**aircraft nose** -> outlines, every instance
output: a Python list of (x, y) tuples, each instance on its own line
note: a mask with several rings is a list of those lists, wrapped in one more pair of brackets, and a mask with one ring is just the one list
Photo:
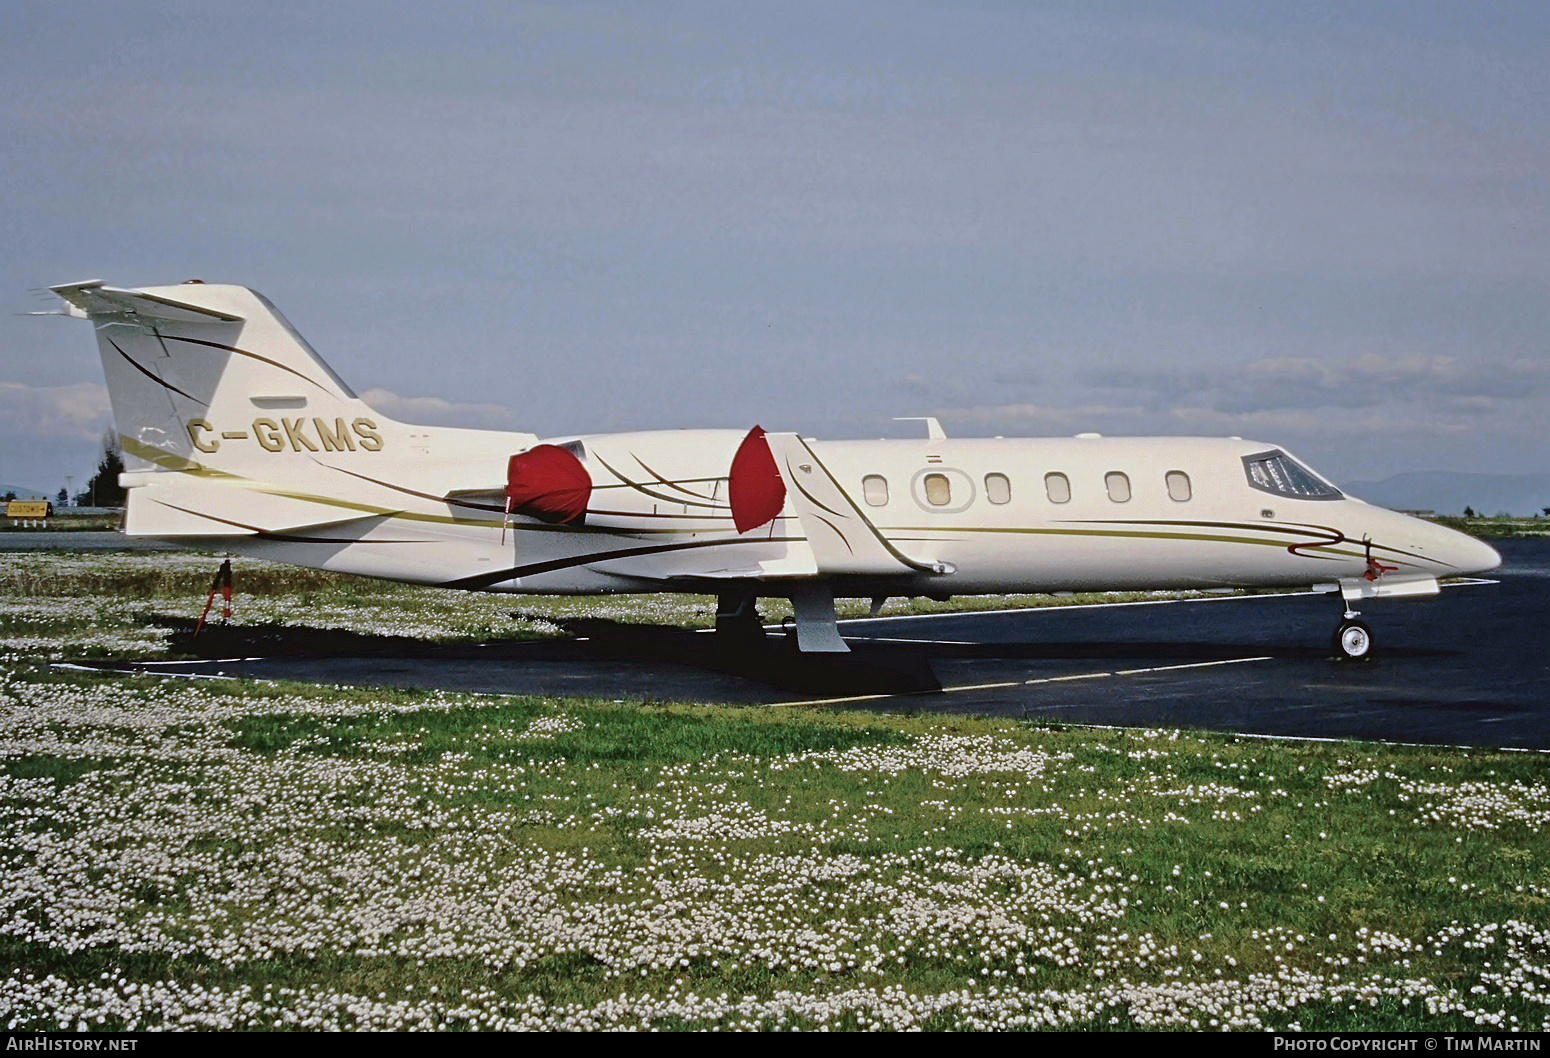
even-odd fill
[(1502, 560), (1500, 555), (1493, 547), (1474, 537), (1452, 530), (1440, 557), (1454, 567), (1459, 575), (1474, 574), (1487, 572), (1500, 566)]
[(1404, 540), (1415, 557), (1423, 559), (1434, 575), (1440, 577), (1473, 575), (1487, 572), (1501, 566), (1502, 558), (1495, 548), (1472, 536), (1434, 522), (1392, 512), (1385, 512), (1389, 519), (1374, 528), (1383, 530), (1373, 532), (1373, 538), (1388, 541)]

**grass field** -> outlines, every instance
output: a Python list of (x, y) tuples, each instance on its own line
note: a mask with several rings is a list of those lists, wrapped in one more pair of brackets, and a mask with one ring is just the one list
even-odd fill
[(1468, 518), (1453, 516), (1441, 516), (1433, 518), (1435, 522), (1482, 539), (1521, 538), (1537, 538), (1550, 536), (1550, 517), (1515, 517), (1502, 515)]
[[(989, 719), (524, 698), (116, 677), (59, 670), (43, 663), (89, 645), (90, 607), (113, 616), (111, 651), (160, 650), (153, 616), (189, 610), (183, 577), (202, 600), (209, 560), (143, 555), (108, 568), (98, 558), (0, 563), (0, 1023), (10, 1028), (1085, 1028), (1550, 1030), (1550, 788), (1542, 755), (1329, 743), (1254, 741), (1192, 732), (1059, 729)], [(349, 619), (436, 634), (473, 634), (509, 611), (478, 611), (448, 632), (452, 603), (394, 588), (360, 594)], [(347, 613), (349, 585), (303, 573), (249, 573), (243, 605), (284, 615), (302, 597)], [(102, 589), (97, 601), (69, 602), (90, 584)]]
[[(54, 517), (47, 519), (47, 528), (55, 532), (119, 530), (124, 520), (122, 511), (84, 514), (69, 509), (66, 513), (57, 513)], [(34, 527), (37, 523), (32, 519), (13, 519), (0, 516), (0, 534), (10, 532), (27, 533), (37, 531)], [(0, 515), (4, 513), (4, 506), (0, 505)]]

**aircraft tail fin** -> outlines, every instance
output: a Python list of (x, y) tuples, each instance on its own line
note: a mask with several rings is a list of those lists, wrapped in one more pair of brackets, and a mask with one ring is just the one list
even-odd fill
[[(195, 284), (127, 289), (91, 281), (51, 287), (66, 303), (68, 315), (89, 320), (95, 328), (130, 493), (128, 531), (137, 535), (226, 535), (298, 524), (301, 512), (261, 510), (319, 480), (323, 463), (344, 463), (355, 453), (380, 451), (393, 425), (361, 401), (263, 296), (241, 286)], [(240, 484), (248, 496), (241, 527), (204, 516), (230, 514), (234, 492), (218, 486)], [(150, 496), (178, 494), (176, 507), (151, 502)]]
[[(275, 467), (272, 456), (283, 450), (318, 451), (328, 442), (352, 445), (371, 440), (352, 427), (341, 436), (336, 419), (348, 424), (369, 411), (266, 299), (245, 287), (191, 283), (178, 286), (124, 289), (93, 281), (51, 287), (67, 304), (69, 315), (90, 320), (94, 326), (127, 470), (187, 470), (190, 464), (229, 470), (242, 465)], [(328, 424), (322, 439), (313, 418)]]

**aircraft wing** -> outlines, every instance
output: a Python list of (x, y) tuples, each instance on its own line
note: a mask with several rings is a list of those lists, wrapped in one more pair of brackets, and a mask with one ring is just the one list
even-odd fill
[(787, 488), (787, 502), (794, 508), (820, 574), (902, 575), (920, 572), (940, 574), (952, 571), (943, 563), (917, 561), (904, 554), (887, 539), (865, 515), (805, 441), (795, 433), (765, 434), (778, 471)]
[(674, 580), (759, 580), (764, 581), (801, 579), (817, 576), (818, 569), (806, 548), (797, 547), (792, 549), (786, 556), (762, 561), (754, 564), (732, 565), (723, 568), (671, 575), (663, 579)]

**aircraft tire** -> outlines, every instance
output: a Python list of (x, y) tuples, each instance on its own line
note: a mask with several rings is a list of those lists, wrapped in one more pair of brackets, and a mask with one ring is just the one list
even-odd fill
[(1345, 620), (1340, 623), (1333, 637), (1333, 644), (1336, 651), (1346, 660), (1359, 660), (1370, 656), (1373, 650), (1374, 640), (1371, 630), (1367, 624), (1359, 620)]

